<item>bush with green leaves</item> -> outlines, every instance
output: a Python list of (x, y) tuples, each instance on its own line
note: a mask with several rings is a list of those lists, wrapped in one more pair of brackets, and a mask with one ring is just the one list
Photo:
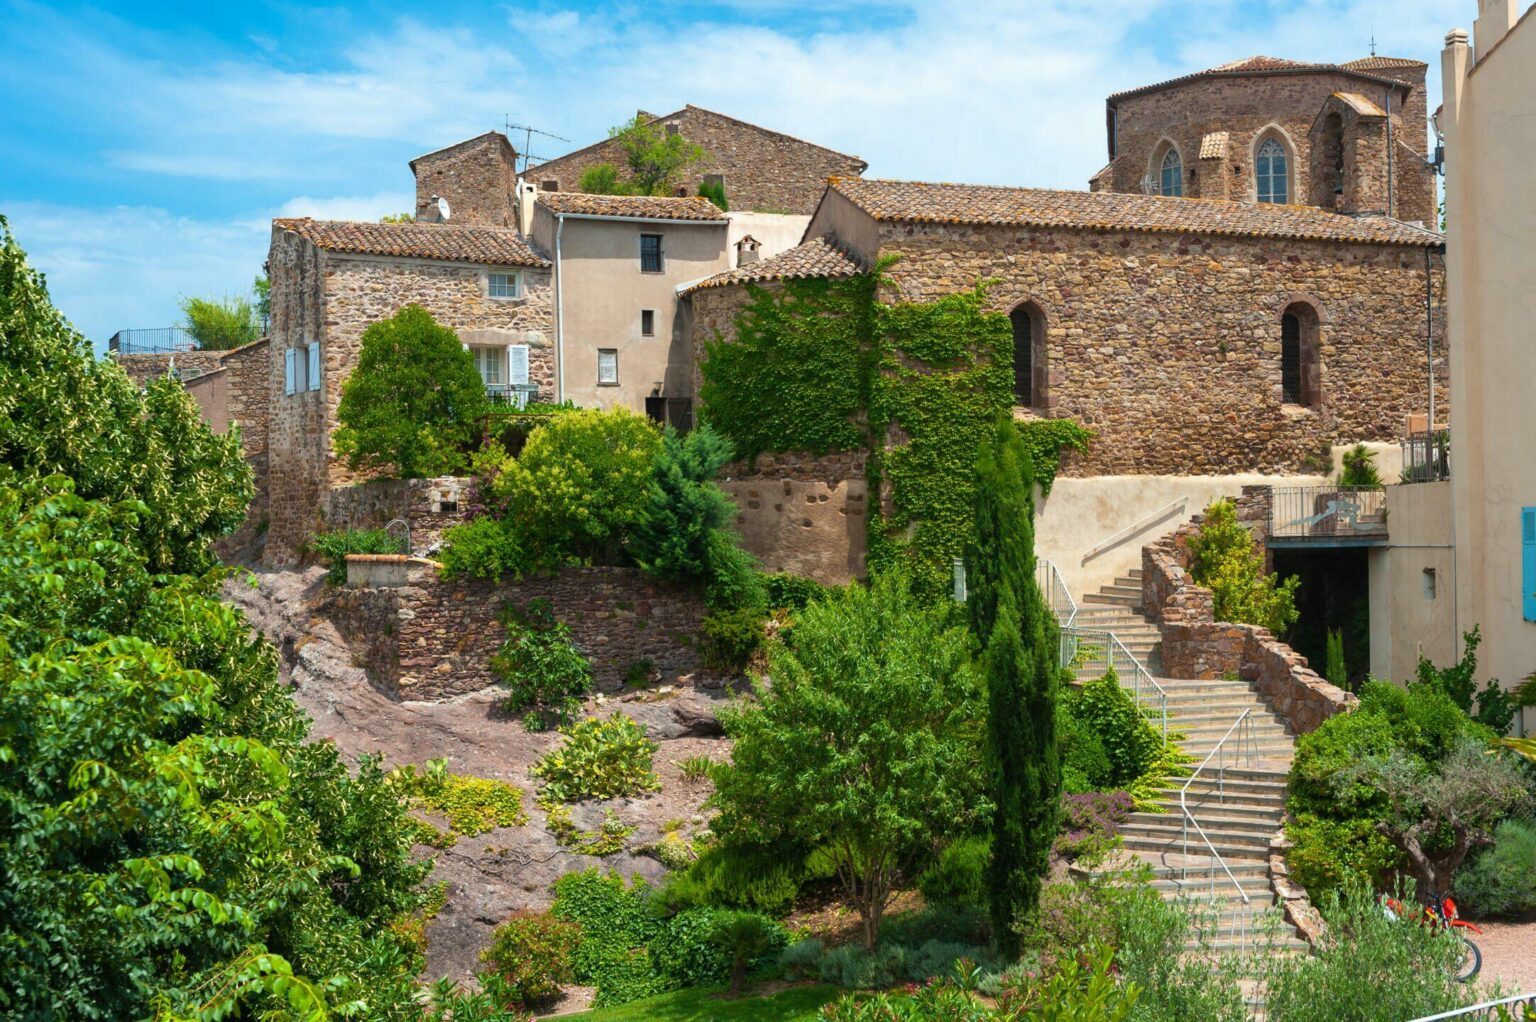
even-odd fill
[(391, 786), (410, 800), (411, 807), (446, 816), (451, 832), (442, 840), (442, 847), (451, 846), (459, 835), (474, 836), (497, 828), (520, 826), (526, 822), (522, 791), (502, 780), (449, 773), (446, 759), (433, 759), (420, 770), (412, 763), (392, 770), (387, 779)]
[(917, 878), (918, 889), (929, 904), (976, 906), (984, 907), (986, 903), (986, 874), (990, 853), (990, 844), (986, 836), (965, 836), (946, 843), (935, 859)]
[(601, 163), (587, 168), (580, 177), (576, 190), (591, 194), (640, 195), (672, 195), (686, 171), (705, 156), (702, 148), (677, 133), (660, 129), (655, 119), (638, 113), (634, 118), (610, 130), (610, 140), (615, 143), (624, 157), (623, 170), (610, 163)]
[(1285, 855), (1291, 877), (1305, 888), (1314, 899), (1353, 886), (1377, 887), (1399, 865), (1402, 856), (1377, 829), (1374, 817), (1334, 819), (1304, 812), (1295, 814), (1286, 822), (1285, 833), (1292, 845)]
[(708, 199), (722, 211), (729, 211), (729, 206), (723, 180), (706, 180), (699, 185), (698, 195)]
[(1376, 465), (1376, 454), (1363, 443), (1359, 443), (1344, 453), (1338, 482), (1340, 486), (1372, 490), (1379, 490), (1384, 487)]
[(810, 602), (824, 598), (836, 591), (837, 587), (827, 585), (811, 578), (790, 573), (769, 573), (762, 576), (768, 606), (774, 609), (801, 610)]
[(620, 712), (606, 719), (590, 718), (561, 729), (562, 743), (530, 768), (530, 773), (540, 781), (540, 801), (550, 803), (635, 796), (661, 787), (653, 766), (654, 754), (658, 747), (632, 718)]
[(437, 556), (443, 567), (443, 575), (445, 579), (474, 578), (494, 580), (506, 577), (519, 577), (528, 572), (533, 559), (515, 532), (490, 515), (480, 515), (450, 528), (444, 532), (443, 545)]
[(547, 1000), (558, 994), (562, 987), (575, 981), (572, 957), (582, 937), (582, 930), (578, 924), (557, 918), (551, 912), (518, 911), (493, 931), (490, 944), (481, 951), (480, 958), (506, 981), (508, 996), (523, 1005)]
[(568, 723), (581, 710), (582, 701), (591, 688), (592, 676), (590, 663), (572, 641), (569, 626), (554, 617), (552, 606), (546, 598), (531, 600), (522, 610), (510, 605), (504, 609), (500, 619), (507, 632), (507, 639), (490, 659), (490, 669), (509, 693), (503, 704), (508, 712), (524, 714), (524, 721), (532, 730), (543, 730)]
[(1536, 908), (1536, 822), (1529, 818), (1504, 820), (1493, 832), (1493, 846), (1482, 849), (1456, 874), (1454, 891), (1458, 904), (1466, 914), (1476, 917), (1497, 916), (1517, 916)]
[(1518, 711), (1517, 697), (1504, 688), (1497, 679), (1489, 679), (1481, 691), (1476, 689), (1477, 651), (1481, 642), (1480, 626), (1474, 626), (1473, 630), (1463, 634), (1463, 654), (1459, 661), (1443, 670), (1421, 655), (1417, 663), (1416, 676), (1417, 683), (1441, 691), (1461, 710), (1500, 734), (1508, 731)]
[(795, 854), (786, 855), (786, 849), (772, 845), (724, 844), (717, 842), (704, 847), (686, 869), (670, 874), (656, 894), (657, 906), (670, 913), (698, 907), (734, 907), (750, 909), (770, 914), (782, 914), (789, 910), (801, 888), (809, 882), (830, 880), (834, 868), (824, 856), (799, 850)]
[(391, 317), (372, 323), (363, 332), (357, 366), (343, 383), (337, 410), (338, 425), (332, 436), (334, 448), (352, 470), (384, 472), (406, 479), (452, 474), (464, 469), (488, 404), (485, 387), (471, 357), (453, 330), (438, 324), (423, 307), (411, 303)]
[(743, 673), (764, 643), (767, 614), (762, 608), (748, 606), (730, 610), (714, 610), (705, 615), (701, 623), (700, 652), (704, 665), (712, 670), (738, 674)]
[(1265, 570), (1263, 555), (1256, 549), (1253, 535), (1237, 521), (1233, 502), (1223, 498), (1205, 508), (1200, 530), (1191, 538), (1189, 546), (1193, 561), (1191, 574), (1196, 583), (1211, 589), (1214, 597), (1214, 614), (1217, 621), (1259, 625), (1278, 635), (1283, 634), (1299, 617), (1294, 601), (1301, 577), (1295, 576), (1281, 581), (1278, 576)]
[(1109, 772), (1101, 787), (1123, 787), (1147, 771), (1163, 746), (1161, 735), (1149, 722), (1131, 693), (1121, 685), (1112, 667), (1105, 675), (1064, 693), (1062, 699), (1078, 728), (1091, 734), (1108, 761)]
[(844, 899), (860, 914), (866, 946), (875, 945), (884, 911), (897, 887), (916, 878), (947, 839), (972, 832), (987, 810), (980, 750), (983, 696), (965, 630), (951, 624), (949, 607), (924, 605), (912, 597), (907, 577), (892, 573), (807, 606), (798, 618), (793, 649), (777, 642), (769, 650), (771, 686), (759, 686), (755, 704), (744, 704), (722, 715), (727, 732), (734, 741), (731, 761), (714, 770), (719, 811), (712, 828), (726, 845), (777, 846), (787, 858), (817, 850), (833, 862)]
[(649, 886), (639, 877), (628, 885), (617, 872), (605, 874), (596, 869), (565, 875), (556, 881), (552, 915), (580, 926), (581, 936), (571, 958), (576, 982), (596, 987), (594, 1007), (621, 1004), (667, 991), (677, 985), (657, 967), (651, 949), (666, 932), (666, 921), (651, 910)]
[(186, 321), (186, 328), (203, 351), (228, 350), (259, 340), (261, 334), (261, 323), (257, 309), (249, 299), (239, 296), (228, 296), (220, 298), (185, 297), (179, 304)]
[(310, 542), (310, 549), (325, 560), (328, 566), (326, 581), (333, 585), (343, 585), (347, 578), (346, 554), (397, 554), (406, 553), (404, 538), (383, 529), (339, 529), (318, 534)]
[(680, 987), (713, 986), (744, 979), (747, 973), (774, 961), (789, 942), (788, 933), (780, 923), (761, 913), (716, 907), (702, 907), (682, 911), (668, 919), (650, 949), (652, 961), (671, 983)]

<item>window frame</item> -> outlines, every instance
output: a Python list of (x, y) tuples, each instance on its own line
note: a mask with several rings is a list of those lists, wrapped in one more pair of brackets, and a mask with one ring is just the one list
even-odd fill
[[(477, 345), (470, 347), (475, 364), (475, 366), (484, 386), (488, 389), (492, 387), (504, 388), (508, 383), (502, 377), (506, 376), (505, 347)], [(493, 361), (497, 379), (492, 380), (488, 376), (487, 370), (492, 367)]]
[[(1291, 204), (1293, 188), (1291, 178), (1294, 165), (1294, 156), (1291, 148), (1273, 133), (1265, 133), (1254, 150), (1254, 163), (1255, 201), (1260, 203), (1282, 205)], [(1276, 152), (1281, 162), (1281, 169), (1278, 175), (1273, 171)], [(1277, 180), (1282, 190), (1278, 199), (1274, 190)], [(1261, 167), (1267, 159), (1269, 170), (1262, 173)], [(1267, 184), (1269, 197), (1265, 198)]]
[(640, 335), (643, 337), (655, 337), (655, 310), (649, 309), (642, 309), (641, 314)]
[[(619, 358), (619, 351), (615, 348), (597, 348), (596, 387), (620, 387)], [(604, 356), (610, 356), (612, 361), (612, 380), (603, 379)]]
[[(641, 272), (660, 274), (665, 272), (665, 261), (663, 237), (661, 233), (639, 233), (639, 260)], [(647, 268), (647, 241), (653, 239), (655, 243), (655, 268)]]
[[(1166, 197), (1184, 197), (1184, 166), (1180, 150), (1171, 140), (1165, 139), (1153, 151), (1153, 180), (1155, 194)], [(1171, 170), (1175, 175), (1174, 191), (1168, 190), (1166, 178)]]
[[(487, 271), (486, 278), (486, 295), (489, 299), (497, 301), (514, 301), (521, 300), (524, 296), (523, 272), (514, 270)], [(505, 278), (509, 282), (512, 293), (498, 293), (497, 277)]]

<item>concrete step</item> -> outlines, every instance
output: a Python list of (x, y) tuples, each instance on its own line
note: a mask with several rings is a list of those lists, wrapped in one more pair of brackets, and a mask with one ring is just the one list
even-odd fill
[[(1240, 858), (1256, 858), (1267, 855), (1273, 830), (1255, 826), (1246, 828), (1207, 828), (1204, 821), (1197, 821), (1206, 832), (1217, 853), (1227, 859), (1229, 848), (1238, 853)], [(1157, 823), (1140, 820), (1122, 825), (1120, 832), (1128, 847), (1144, 848), (1151, 844), (1160, 849), (1173, 845), (1183, 851), (1185, 832), (1179, 817), (1168, 815), (1160, 818)], [(1190, 850), (1203, 850), (1207, 847), (1191, 827), (1188, 833)], [(1132, 841), (1140, 843), (1133, 846)]]
[[(1219, 882), (1214, 884), (1211, 878), (1163, 878), (1153, 880), (1150, 885), (1167, 899), (1186, 899), (1197, 902), (1212, 898), (1222, 903), (1227, 899), (1236, 897), (1234, 882), (1223, 874), (1218, 878)], [(1250, 876), (1236, 876), (1236, 884), (1256, 903), (1268, 904), (1273, 895), (1268, 876), (1261, 873)]]
[[(1188, 796), (1188, 806), (1198, 819), (1207, 815), (1247, 818), (1260, 822), (1271, 822), (1277, 827), (1285, 809), (1283, 800), (1266, 796), (1251, 795), (1233, 796), (1224, 801), (1218, 800), (1213, 793), (1204, 797), (1191, 792)], [(1180, 813), (1177, 795), (1155, 803), (1163, 810), (1163, 814), (1178, 818)], [(1233, 801), (1234, 797), (1242, 801)]]
[[(1267, 836), (1263, 841), (1238, 841), (1229, 837), (1219, 838), (1212, 836), (1211, 845), (1229, 864), (1239, 860), (1250, 860), (1267, 862), (1269, 844)], [(1128, 850), (1155, 853), (1182, 852), (1184, 847), (1182, 835), (1153, 834), (1145, 835), (1137, 833), (1122, 835), (1122, 846)], [(1204, 851), (1207, 846), (1192, 833), (1188, 847), (1192, 852), (1197, 846)]]
[[(1230, 803), (1198, 803), (1191, 799), (1189, 805), (1190, 811), (1200, 825), (1209, 830), (1211, 825), (1240, 830), (1273, 830), (1278, 827), (1283, 816), (1282, 807), (1241, 805)], [(1126, 825), (1139, 822), (1166, 820), (1178, 821), (1182, 818), (1176, 798), (1167, 803), (1161, 803), (1164, 812), (1137, 811), (1130, 814)]]
[(1140, 590), (1142, 581), (1139, 575), (1134, 576), (1117, 576), (1114, 580), (1113, 585), (1117, 588), (1132, 588)]
[(1136, 608), (1140, 606), (1141, 596), (1139, 589), (1133, 593), (1118, 594), (1110, 592), (1102, 592), (1089, 594), (1084, 597), (1084, 602), (1089, 605), (1103, 605)]
[(1188, 706), (1175, 713), (1170, 707), (1170, 713), (1180, 721), (1181, 726), (1193, 727), (1224, 722), (1228, 728), (1245, 709), (1251, 710), (1249, 720), (1260, 726), (1272, 725), (1284, 729), (1284, 724), (1277, 715), (1260, 704), (1261, 709), (1248, 706), (1238, 709), (1236, 713), (1228, 714), (1221, 708), (1207, 708), (1199, 706)]

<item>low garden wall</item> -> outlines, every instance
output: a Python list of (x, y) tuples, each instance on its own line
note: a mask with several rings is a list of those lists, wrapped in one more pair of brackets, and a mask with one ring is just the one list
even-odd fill
[(573, 641), (591, 661), (595, 685), (601, 691), (617, 691), (633, 664), (649, 660), (665, 683), (675, 682), (699, 670), (698, 637), (705, 610), (701, 597), (693, 591), (651, 580), (637, 569), (604, 567), (565, 568), (555, 574), (510, 582), (443, 579), (434, 565), (411, 562), (403, 586), (333, 588), (319, 607), (351, 645), (374, 686), (396, 700), (440, 700), (476, 691), (497, 683), (488, 662), (507, 637), (498, 615), (509, 604), (521, 608), (536, 598), (549, 600), (556, 618), (570, 627)]
[[(1252, 683), (1271, 708), (1297, 735), (1314, 731), (1325, 719), (1352, 706), (1357, 700), (1310, 669), (1305, 658), (1274, 637), (1267, 629), (1252, 625), (1216, 622), (1212, 591), (1193, 583), (1189, 542), (1199, 532), (1204, 516), (1197, 515), (1189, 522), (1142, 549), (1142, 610), (1162, 625), (1161, 659), (1168, 677), (1208, 679), (1234, 675)], [(1258, 544), (1264, 544), (1270, 504), (1269, 487), (1245, 487), (1235, 504), (1238, 521), (1248, 526)]]
[(406, 520), (410, 526), (413, 553), (426, 553), (439, 543), (446, 529), (467, 520), (475, 481), (472, 477), (443, 476), (434, 478), (406, 480), (377, 479), (331, 489), (325, 517), (329, 529), (378, 529), (395, 519)]

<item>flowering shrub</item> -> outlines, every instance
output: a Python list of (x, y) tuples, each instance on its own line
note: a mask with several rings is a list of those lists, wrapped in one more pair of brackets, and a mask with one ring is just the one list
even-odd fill
[(1117, 831), (1134, 807), (1134, 801), (1126, 791), (1080, 793), (1062, 796), (1061, 831), (1055, 842), (1055, 853), (1067, 859), (1099, 859), (1118, 843)]
[(653, 756), (658, 747), (629, 716), (619, 713), (605, 720), (590, 718), (563, 730), (564, 743), (530, 768), (530, 774), (542, 781), (540, 801), (550, 803), (623, 797), (659, 789), (660, 785), (653, 767)]
[(573, 954), (581, 938), (581, 927), (576, 923), (562, 920), (547, 912), (519, 911), (494, 931), (491, 944), (481, 952), (481, 958), (506, 980), (508, 993), (520, 1004), (549, 999), (560, 992), (562, 985), (574, 982)]

